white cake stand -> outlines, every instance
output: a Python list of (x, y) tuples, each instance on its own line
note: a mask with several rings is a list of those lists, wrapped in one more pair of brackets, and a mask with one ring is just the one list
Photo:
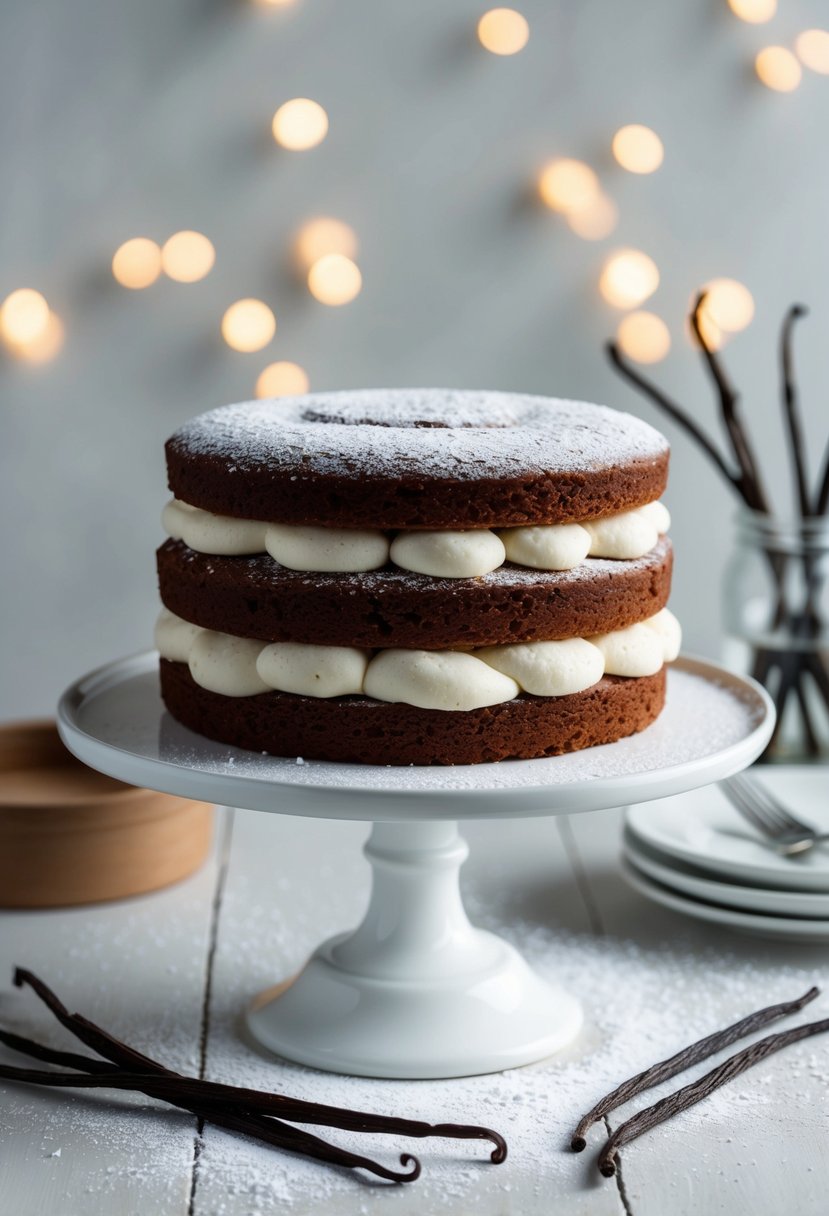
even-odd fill
[(360, 926), (322, 943), (293, 982), (261, 995), (247, 1014), (249, 1030), (262, 1045), (291, 1060), (335, 1072), (387, 1078), (437, 1078), (489, 1072), (536, 1061), (567, 1045), (579, 1031), (583, 1014), (576, 998), (542, 981), (510, 944), (469, 924), (461, 899), (458, 872), (469, 851), (455, 822), (463, 818), (503, 817), (506, 848), (511, 817), (591, 811), (666, 796), (727, 777), (753, 762), (769, 739), (775, 715), (770, 699), (759, 685), (706, 662), (683, 657), (670, 672), (667, 706), (656, 724), (638, 736), (564, 757), (452, 768), (360, 766), (276, 758), (213, 743), (183, 728), (166, 713), (160, 698), (154, 651), (107, 665), (69, 687), (59, 705), (59, 729), (65, 743), (84, 763), (124, 781), (191, 798), (284, 814), (373, 821), (365, 852), (374, 872), (368, 908)]

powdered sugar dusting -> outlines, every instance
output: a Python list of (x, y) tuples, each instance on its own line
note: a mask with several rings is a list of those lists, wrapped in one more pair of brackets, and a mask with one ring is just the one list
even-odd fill
[(346, 478), (423, 476), (454, 481), (596, 471), (622, 464), (663, 459), (669, 445), (660, 433), (635, 416), (588, 403), (507, 393), (437, 389), (369, 390), (315, 394), (289, 399), (251, 401), (222, 407), (188, 421), (170, 440), (171, 446), (188, 454), (208, 456), (224, 463), (227, 472), (242, 474), (265, 467), (280, 472), (293, 471), (299, 479), (320, 476)]
[(240, 587), (268, 589), (280, 585), (342, 590), (353, 594), (359, 591), (381, 596), (385, 590), (396, 593), (402, 590), (435, 593), (450, 597), (458, 595), (471, 583), (485, 587), (545, 587), (553, 595), (573, 584), (633, 576), (641, 571), (660, 570), (671, 550), (671, 541), (663, 536), (650, 552), (637, 559), (586, 558), (577, 566), (565, 571), (545, 571), (506, 563), (487, 574), (471, 579), (442, 578), (408, 571), (390, 564), (374, 571), (345, 573), (307, 572), (287, 569), (266, 553), (243, 557), (206, 556), (187, 547), (183, 542), (168, 540), (165, 545), (176, 549), (178, 562), (203, 566), (210, 575), (219, 570), (231, 575)]
[[(422, 1158), (424, 1174), (411, 1188), (360, 1187), (354, 1178), (303, 1160), (287, 1157), (208, 1129), (203, 1155), (200, 1194), (208, 1204), (231, 1192), (227, 1211), (375, 1212), (390, 1206), (401, 1212), (557, 1210), (565, 1196), (581, 1195), (585, 1211), (603, 1210), (596, 1179), (595, 1152), (603, 1140), (602, 1128), (593, 1130), (588, 1151), (578, 1157), (567, 1150), (568, 1137), (585, 1109), (627, 1076), (771, 1000), (795, 996), (815, 981), (814, 969), (781, 961), (770, 984), (769, 971), (721, 948), (701, 947), (693, 938), (670, 945), (637, 942), (621, 935), (606, 937), (557, 928), (521, 914), (521, 889), (507, 886), (499, 893), (493, 883), (467, 890), (466, 902), (474, 922), (513, 941), (542, 977), (579, 995), (588, 1020), (576, 1044), (556, 1057), (523, 1069), (448, 1081), (382, 1081), (323, 1074), (258, 1054), (238, 1039), (238, 1010), (243, 997), (274, 982), (274, 958), (299, 960), (292, 929), (302, 897), (291, 898), (295, 880), (283, 878), (278, 907), (264, 906), (251, 882), (236, 884), (226, 904), (227, 945), (220, 948), (208, 1067), (213, 1078), (363, 1110), (397, 1113), (430, 1121), (474, 1122), (495, 1128), (507, 1137), (510, 1155), (504, 1166), (491, 1166), (483, 1143), (432, 1140), (412, 1142), (399, 1137), (355, 1137), (343, 1132), (325, 1132), (326, 1137), (389, 1162), (409, 1146)], [(707, 1125), (724, 1139), (732, 1132), (754, 1149), (771, 1119), (780, 1118), (781, 1088), (790, 1112), (810, 1093), (829, 1095), (829, 1077), (821, 1052), (807, 1044), (793, 1050), (799, 1054), (761, 1068), (655, 1132), (630, 1151), (671, 1157), (682, 1138)], [(615, 1123), (706, 1070), (706, 1066), (660, 1088), (613, 1118)], [(326, 895), (318, 881), (313, 894), (338, 929), (336, 897)], [(825, 1017), (825, 1001), (812, 1015)]]
[[(203, 741), (175, 722), (165, 732), (165, 760), (184, 766), (195, 766), (218, 775), (230, 773), (228, 758), (233, 760), (232, 774), (238, 778), (323, 789), (434, 794), (511, 791), (580, 786), (590, 782), (620, 780), (689, 763), (711, 755), (745, 739), (764, 716), (763, 703), (750, 697), (743, 698), (725, 686), (681, 670), (670, 670), (666, 707), (656, 722), (641, 733), (614, 743), (556, 757), (459, 767), (387, 767), (307, 761), (299, 770), (293, 759), (261, 755)], [(364, 699), (367, 707), (384, 704)]]

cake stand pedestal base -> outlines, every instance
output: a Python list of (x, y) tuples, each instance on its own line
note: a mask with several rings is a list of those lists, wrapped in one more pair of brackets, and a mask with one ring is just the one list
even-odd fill
[(442, 1078), (492, 1072), (536, 1061), (566, 1046), (577, 1034), (583, 1021), (580, 1005), (572, 996), (543, 982), (508, 942), (470, 925), (459, 892), (459, 870), (469, 851), (454, 821), (376, 822), (364, 850), (374, 873), (369, 905), (362, 923), (351, 933), (340, 934), (319, 947), (293, 982), (259, 996), (247, 1013), (248, 1030), (261, 1045), (291, 1060), (328, 1071), (384, 1078)]

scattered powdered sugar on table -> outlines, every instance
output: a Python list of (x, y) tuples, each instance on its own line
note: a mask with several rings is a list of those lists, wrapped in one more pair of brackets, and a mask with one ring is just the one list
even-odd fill
[[(575, 1047), (538, 1065), (491, 1075), (446, 1081), (392, 1082), (323, 1074), (258, 1055), (239, 1040), (239, 997), (256, 979), (264, 987), (273, 980), (266, 958), (274, 921), (254, 914), (247, 939), (230, 967), (225, 966), (213, 1011), (209, 1072), (213, 1079), (275, 1090), (328, 1103), (428, 1120), (481, 1123), (505, 1134), (511, 1155), (503, 1166), (489, 1165), (484, 1143), (366, 1136), (323, 1130), (322, 1136), (391, 1164), (408, 1148), (422, 1158), (423, 1176), (413, 1187), (383, 1190), (382, 1198), (392, 1209), (419, 1212), (472, 1211), (482, 1193), (500, 1192), (555, 1197), (596, 1186), (594, 1155), (604, 1138), (601, 1126), (591, 1134), (588, 1151), (576, 1157), (567, 1150), (568, 1136), (581, 1114), (622, 1079), (767, 1002), (800, 994), (814, 981), (814, 973), (793, 966), (777, 968), (772, 986), (767, 972), (720, 951), (699, 952), (680, 946), (651, 949), (629, 941), (553, 931), (479, 910), (476, 919), (516, 941), (540, 974), (580, 994), (589, 1020)], [(344, 1173), (272, 1152), (209, 1129), (202, 1154), (198, 1211), (216, 1215), (237, 1210), (236, 1197), (245, 1196), (245, 1210), (375, 1211), (377, 1187), (362, 1188)], [(829, 1096), (829, 1073), (824, 1054), (806, 1044), (798, 1058), (802, 1072), (792, 1072), (792, 1060), (766, 1066), (652, 1134), (647, 1152), (670, 1152), (670, 1141), (705, 1121), (724, 1138), (736, 1134), (748, 1145), (773, 1114), (784, 1083), (794, 1109), (808, 1079)], [(650, 1092), (648, 1103), (707, 1069), (707, 1064), (680, 1081)]]
[(260, 468), (293, 473), (303, 479), (316, 476), (401, 478), (410, 475), (459, 480), (586, 471), (663, 458), (668, 448), (666, 439), (647, 423), (631, 415), (589, 403), (508, 393), (439, 389), (369, 390), (314, 394), (289, 400), (244, 402), (215, 409), (190, 420), (168, 441), (171, 449), (224, 462), (226, 471), (241, 475)]

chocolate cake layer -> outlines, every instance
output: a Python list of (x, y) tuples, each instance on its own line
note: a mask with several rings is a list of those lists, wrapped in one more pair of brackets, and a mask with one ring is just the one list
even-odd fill
[(226, 406), (193, 419), (172, 436), (166, 446), (169, 487), (177, 499), (219, 515), (281, 523), (393, 529), (503, 527), (598, 518), (643, 505), (660, 497), (667, 482), (669, 451), (665, 438), (638, 418), (592, 404), (513, 394), (432, 390), (368, 390)]
[(541, 698), (523, 694), (514, 700), (468, 712), (430, 710), (354, 697), (327, 700), (276, 692), (236, 698), (212, 693), (195, 684), (185, 664), (161, 660), (161, 687), (165, 705), (174, 718), (196, 732), (217, 741), (260, 752), (318, 760), (388, 765), (461, 765), (558, 755), (618, 740), (651, 725), (664, 706), (665, 668), (653, 676), (637, 678), (606, 676), (586, 691), (563, 697)]
[(626, 561), (590, 558), (571, 571), (545, 572), (507, 565), (477, 579), (440, 579), (391, 568), (359, 574), (310, 573), (287, 570), (267, 555), (229, 558), (198, 554), (179, 541), (167, 541), (157, 552), (161, 600), (167, 608), (181, 618), (208, 629), (267, 642), (287, 641), (373, 648), (439, 649), (592, 636), (621, 629), (652, 616), (666, 605), (670, 590), (673, 555), (670, 541), (666, 537), (644, 558)]

